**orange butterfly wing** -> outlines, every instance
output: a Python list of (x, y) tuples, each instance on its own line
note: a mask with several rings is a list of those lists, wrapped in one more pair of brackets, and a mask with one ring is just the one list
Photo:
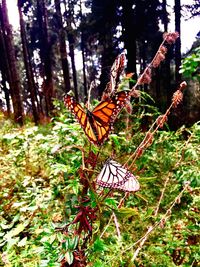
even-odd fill
[(75, 99), (75, 98), (69, 95), (66, 95), (64, 98), (64, 102), (65, 106), (69, 109), (76, 118), (80, 124), (89, 140), (91, 142), (95, 144), (98, 142), (96, 134), (93, 129), (90, 122), (88, 115), (83, 108)]
[(83, 129), (90, 142), (98, 146), (102, 144), (107, 139), (109, 134), (112, 129), (114, 121), (121, 110), (125, 105), (127, 100), (129, 99), (129, 94), (125, 91), (121, 91), (110, 98), (106, 100), (101, 102), (96, 106), (92, 112), (87, 109), (87, 114), (80, 104), (76, 102), (74, 98), (68, 95), (64, 96), (64, 102), (67, 108), (73, 113)]

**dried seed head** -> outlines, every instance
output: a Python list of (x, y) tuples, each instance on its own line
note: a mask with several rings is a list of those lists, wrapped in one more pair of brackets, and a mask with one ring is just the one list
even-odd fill
[(178, 38), (179, 38), (179, 33), (177, 32), (172, 32), (171, 35), (175, 40)]
[(147, 72), (147, 71), (143, 73), (138, 79), (138, 85), (145, 84), (149, 84), (151, 81), (151, 77)]
[(179, 204), (181, 203), (181, 200), (179, 196), (176, 200), (176, 203)]
[(162, 54), (166, 54), (167, 52), (167, 48), (163, 45), (159, 47), (161, 48), (159, 50)]
[(140, 91), (133, 88), (130, 92), (130, 96), (132, 96), (136, 98), (139, 98), (140, 96)]
[(145, 73), (150, 76), (151, 76), (152, 72), (150, 67), (148, 67), (145, 69)]
[(166, 223), (166, 219), (164, 218), (162, 219), (161, 219), (160, 223), (160, 227), (163, 228), (164, 228)]
[(172, 101), (172, 106), (175, 108), (179, 105), (183, 98), (183, 93), (179, 90), (178, 90), (173, 94)]
[(179, 36), (179, 33), (177, 32), (174, 32), (170, 33), (164, 33), (163, 35), (163, 39), (169, 44), (170, 44), (174, 43)]
[(143, 153), (143, 151), (144, 153), (143, 148), (138, 148), (137, 151), (137, 157), (140, 157)]
[(148, 132), (145, 138), (146, 145), (144, 146), (146, 147), (152, 144), (153, 140), (153, 134), (149, 132), (149, 134)]
[(152, 66), (155, 68), (159, 66), (162, 60), (163, 61), (165, 59), (165, 55), (159, 51), (158, 52), (152, 63)]
[(156, 123), (159, 127), (159, 128), (163, 128), (164, 124), (167, 120), (167, 116), (165, 115), (161, 115), (157, 118)]
[(166, 216), (170, 216), (172, 212), (170, 209), (168, 211), (167, 209)]
[(187, 85), (186, 81), (183, 81), (180, 85), (179, 90), (183, 91), (184, 89)]
[(131, 114), (132, 114), (132, 106), (129, 100), (128, 102), (127, 102), (125, 107), (128, 113)]

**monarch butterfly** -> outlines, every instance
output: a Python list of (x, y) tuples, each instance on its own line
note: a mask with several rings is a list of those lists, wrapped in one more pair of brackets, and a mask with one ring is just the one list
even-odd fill
[(100, 173), (97, 177), (96, 183), (101, 186), (110, 188), (117, 189), (128, 192), (131, 192), (138, 191), (140, 187), (139, 183), (135, 176), (120, 164), (113, 160), (107, 160)]
[(114, 121), (121, 110), (125, 105), (127, 100), (130, 98), (128, 91), (122, 91), (117, 93), (113, 96), (101, 102), (94, 108), (92, 112), (87, 109), (86, 112), (83, 108), (75, 99), (75, 98), (67, 94), (64, 98), (64, 103), (69, 110), (73, 113), (83, 129), (90, 142), (98, 146), (100, 146), (107, 139), (109, 134), (112, 129)]

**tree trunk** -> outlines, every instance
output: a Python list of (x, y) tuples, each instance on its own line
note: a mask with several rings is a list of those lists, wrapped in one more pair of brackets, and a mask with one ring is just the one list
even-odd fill
[(37, 0), (37, 10), (38, 14), (37, 15), (39, 26), (39, 32), (40, 38), (39, 42), (40, 50), (40, 56), (43, 68), (42, 70), (43, 74), (42, 73), (43, 83), (43, 91), (45, 100), (46, 110), (46, 114), (48, 117), (51, 113), (53, 109), (53, 105), (52, 101), (54, 96), (55, 98), (55, 94), (53, 86), (52, 65), (51, 54), (51, 45), (49, 39), (47, 23), (47, 11), (45, 5), (45, 0)]
[(86, 65), (85, 50), (85, 45), (83, 35), (83, 33), (81, 33), (81, 51), (82, 55), (83, 69), (83, 78), (84, 94), (86, 100), (88, 96), (87, 78), (86, 77)]
[(74, 44), (75, 42), (73, 30), (71, 24), (74, 20), (73, 13), (74, 15), (74, 4), (69, 1), (68, 2), (68, 7), (66, 1), (67, 0), (63, 0), (63, 1), (65, 8), (65, 21), (67, 25), (67, 37), (69, 45), (69, 54), (71, 61), (72, 70), (73, 82), (73, 90), (77, 101), (79, 100), (78, 93), (78, 89), (77, 74), (75, 60), (75, 54), (74, 52), (75, 48)]
[[(181, 74), (179, 72), (180, 67), (181, 63), (181, 41), (180, 37), (176, 40), (175, 49), (175, 77), (177, 85), (179, 82), (180, 84), (181, 78)], [(175, 11), (175, 31), (179, 32), (179, 35), (181, 35), (180, 29), (181, 19), (181, 5), (180, 0), (175, 0), (174, 13)]]
[(8, 65), (8, 69), (6, 70), (9, 78), (8, 83), (9, 81), (10, 92), (13, 105), (14, 113), (14, 120), (22, 125), (23, 123), (23, 111), (21, 95), (21, 87), (18, 70), (17, 69), (17, 64), (15, 54), (14, 44), (13, 40), (12, 29), (11, 25), (9, 24), (7, 10), (6, 0), (2, 0), (2, 9), (0, 6), (1, 12), (1, 23), (3, 31), (3, 34), (5, 42), (5, 49)]
[(166, 0), (163, 0), (162, 3), (162, 7), (163, 19), (164, 31), (167, 32), (168, 30), (168, 21), (169, 23), (168, 15), (166, 7), (167, 5)]
[[(1, 57), (0, 64), (0, 68), (2, 79), (2, 90), (3, 90), (5, 95), (6, 105), (8, 116), (10, 116), (11, 110), (9, 95), (9, 88), (8, 90), (6, 83), (8, 82), (10, 85), (10, 71), (9, 74), (9, 78), (8, 75), (7, 70), (9, 70), (8, 59), (7, 61), (5, 45), (3, 34), (1, 27), (1, 22), (0, 24), (0, 59)], [(2, 21), (1, 18), (0, 21)]]
[[(68, 34), (69, 50), (69, 54), (71, 59), (72, 69), (73, 81), (74, 87), (75, 97), (77, 101), (79, 100), (78, 93), (78, 86), (77, 79), (76, 68), (75, 61), (74, 44), (74, 37), (73, 35), (69, 30)], [(73, 29), (70, 26), (71, 30)]]
[[(82, 55), (83, 69), (83, 77), (84, 93), (85, 99), (87, 99), (88, 95), (87, 81), (86, 74), (86, 66), (85, 51), (85, 43), (83, 31), (81, 31), (81, 51)], [(80, 0), (80, 10), (81, 22), (82, 20), (82, 1)]]
[(34, 80), (32, 68), (29, 55), (27, 46), (27, 42), (25, 26), (21, 9), (21, 1), (18, 1), (18, 8), (20, 20), (20, 30), (22, 42), (23, 53), (25, 69), (26, 69), (26, 74), (28, 86), (28, 92), (30, 93), (30, 97), (32, 106), (32, 111), (35, 123), (37, 124), (39, 121), (39, 115), (36, 104), (37, 102), (37, 96), (35, 95), (36, 89), (35, 81)]
[(59, 34), (59, 42), (61, 59), (62, 65), (62, 69), (63, 71), (65, 88), (66, 92), (70, 91), (71, 87), (70, 83), (70, 79), (69, 66), (67, 58), (66, 39), (66, 33), (63, 27), (62, 15), (60, 5), (60, 0), (54, 0), (55, 2), (55, 7), (56, 11), (57, 19)]

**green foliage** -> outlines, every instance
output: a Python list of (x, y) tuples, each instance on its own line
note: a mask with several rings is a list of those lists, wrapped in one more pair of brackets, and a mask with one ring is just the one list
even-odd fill
[[(200, 240), (199, 230), (200, 182), (200, 150), (199, 146), (200, 138), (200, 124), (196, 124), (190, 129), (182, 128), (176, 132), (162, 131), (158, 132), (153, 143), (137, 161), (133, 169), (141, 184), (141, 190), (135, 194), (130, 194), (121, 208), (117, 208), (120, 200), (125, 194), (114, 190), (111, 195), (103, 198), (99, 191), (95, 191), (95, 179), (105, 161), (113, 151), (117, 161), (124, 163), (135, 150), (145, 134), (141, 127), (144, 115), (153, 119), (155, 110), (140, 105), (138, 114), (127, 118), (122, 114), (115, 128), (118, 134), (112, 135), (99, 156), (97, 164), (93, 169), (89, 164), (86, 170), (82, 170), (82, 156), (86, 161), (93, 159), (99, 150), (94, 147), (90, 150), (87, 140), (78, 124), (73, 122), (71, 115), (62, 113), (48, 125), (37, 127), (30, 124), (20, 128), (1, 118), (0, 145), (0, 239), (1, 255), (0, 266), (28, 266), (60, 266), (63, 260), (69, 264), (78, 259), (76, 252), (78, 248), (80, 255), (83, 251), (89, 266), (103, 266), (107, 267), (116, 266), (195, 266), (200, 260), (199, 244)], [(175, 205), (164, 224), (155, 228), (142, 247), (135, 261), (133, 261), (133, 256), (140, 243), (136, 243), (146, 232), (149, 226), (153, 225), (161, 219), (182, 189), (186, 181), (191, 181), (191, 187)], [(92, 222), (92, 232), (85, 230), (78, 235), (82, 221), (81, 214), (87, 213)], [(156, 217), (155, 210), (167, 178), (168, 182)], [(81, 201), (86, 178), (90, 181), (84, 203)], [(117, 235), (116, 225), (111, 217), (114, 211), (121, 235)], [(104, 196), (110, 191), (104, 189)], [(78, 218), (77, 224), (72, 222)], [(141, 109), (148, 112), (141, 112)]]
[(199, 72), (200, 64), (200, 47), (196, 47), (198, 48), (195, 48), (192, 54), (187, 57), (183, 59), (182, 64), (180, 71), (184, 76), (184, 77), (189, 78), (197, 79), (200, 83), (200, 70)]

